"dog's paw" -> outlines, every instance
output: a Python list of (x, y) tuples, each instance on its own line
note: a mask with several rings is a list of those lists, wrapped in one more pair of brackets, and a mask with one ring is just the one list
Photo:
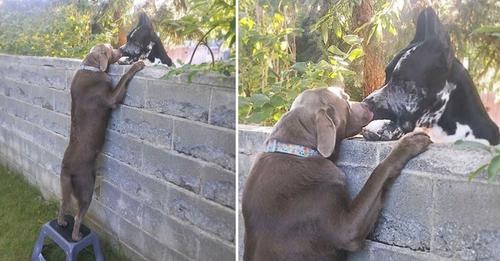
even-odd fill
[(62, 227), (66, 227), (68, 224), (68, 222), (66, 220), (62, 219), (63, 220), (58, 219), (57, 221), (58, 225)]
[(79, 233), (74, 233), (73, 231), (72, 236), (72, 240), (75, 241), (80, 241), (82, 238), (82, 234), (78, 232)]
[(422, 132), (412, 132), (403, 136), (400, 140), (397, 145), (398, 148), (404, 151), (409, 154), (409, 156), (413, 157), (425, 151), (427, 148), (432, 142), (430, 138), (426, 133)]
[(143, 61), (138, 61), (136, 62), (132, 65), (131, 70), (134, 70), (132, 71), (137, 72), (145, 68), (146, 65), (145, 64)]

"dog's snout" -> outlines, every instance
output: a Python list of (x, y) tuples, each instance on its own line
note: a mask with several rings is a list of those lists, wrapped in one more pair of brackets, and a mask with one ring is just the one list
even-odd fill
[(371, 95), (362, 100), (362, 103), (368, 110), (373, 111), (375, 106), (375, 104), (373, 100), (373, 96)]
[(368, 116), (366, 117), (370, 119), (368, 120), (372, 120), (374, 115), (374, 114), (371, 109), (369, 105), (367, 103), (363, 102), (360, 103), (360, 104), (365, 112), (364, 114)]

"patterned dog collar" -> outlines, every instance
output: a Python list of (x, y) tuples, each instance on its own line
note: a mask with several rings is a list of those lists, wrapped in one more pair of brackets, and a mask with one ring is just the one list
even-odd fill
[(279, 142), (275, 140), (269, 141), (266, 147), (266, 152), (277, 152), (295, 155), (297, 156), (304, 157), (318, 156), (319, 152), (314, 149), (300, 145), (284, 143)]
[(94, 72), (98, 72), (102, 71), (100, 69), (95, 67), (82, 64), (80, 65), (80, 69)]

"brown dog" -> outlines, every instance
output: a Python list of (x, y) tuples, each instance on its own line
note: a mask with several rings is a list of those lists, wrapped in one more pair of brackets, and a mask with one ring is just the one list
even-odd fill
[(78, 209), (72, 233), (72, 239), (76, 241), (82, 239), (79, 231), (82, 220), (88, 209), (92, 199), (95, 180), (95, 163), (98, 154), (101, 150), (105, 139), (105, 133), (112, 110), (124, 99), (128, 83), (136, 73), (144, 68), (144, 63), (136, 62), (120, 80), (117, 86), (113, 89), (110, 77), (106, 73), (109, 64), (115, 63), (121, 56), (121, 52), (112, 48), (109, 44), (100, 44), (93, 47), (83, 61), (80, 69), (76, 72), (71, 85), (71, 96), (72, 100), (70, 141), (63, 158), (60, 178), (62, 193), (62, 198), (58, 218), (58, 225), (67, 226), (64, 215), (71, 200), (72, 193), (78, 202)]
[[(250, 172), (243, 196), (242, 207), (245, 225), (245, 245), (244, 260), (248, 261), (301, 260), (341, 260), (345, 258), (346, 252), (360, 249), (364, 240), (374, 225), (381, 209), (385, 192), (389, 184), (396, 178), (409, 160), (423, 151), (431, 143), (429, 137), (421, 133), (411, 133), (402, 138), (390, 154), (374, 171), (358, 195), (350, 201), (343, 172), (329, 159), (340, 140), (357, 134), (371, 120), (372, 114), (363, 103), (347, 102), (347, 96), (339, 89), (329, 88), (305, 91), (296, 98), (290, 111), (284, 115), (274, 128), (267, 141), (269, 151), (269, 143), (274, 146), (270, 151), (275, 151), (277, 142), (282, 145), (280, 149), (286, 153), (266, 152), (259, 154)], [(302, 156), (292, 155), (299, 146), (301, 152), (310, 155)]]

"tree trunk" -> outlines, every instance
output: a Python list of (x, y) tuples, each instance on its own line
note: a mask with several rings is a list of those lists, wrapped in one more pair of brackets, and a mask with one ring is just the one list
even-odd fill
[[(357, 34), (363, 39), (362, 45), (364, 53), (363, 62), (363, 80), (362, 84), (364, 97), (368, 96), (372, 92), (382, 86), (384, 82), (385, 76), (384, 66), (382, 62), (380, 46), (373, 36), (369, 43), (368, 40), (371, 28), (368, 26)], [(357, 28), (371, 20), (374, 15), (373, 4), (372, 0), (362, 0), (360, 4), (353, 9), (353, 26)]]

